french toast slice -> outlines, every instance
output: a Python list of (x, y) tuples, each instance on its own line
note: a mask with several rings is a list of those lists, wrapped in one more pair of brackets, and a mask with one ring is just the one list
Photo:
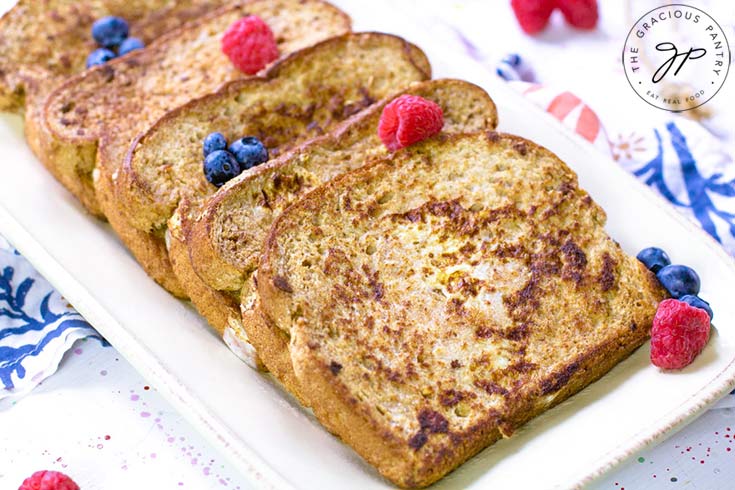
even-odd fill
[[(436, 102), (444, 112), (444, 133), (468, 132), (494, 129), (497, 124), (497, 112), (491, 97), (480, 87), (462, 80), (443, 79), (415, 83), (405, 90), (369, 107), (343, 123), (333, 132), (314, 139), (268, 163), (231, 181), (205, 202), (203, 210), (185, 229), (186, 247), (171, 247), (170, 252), (175, 271), (196, 307), (221, 336), (237, 334), (242, 338), (253, 338), (256, 352), (264, 351), (261, 360), (289, 391), (296, 392), (290, 360), (284, 354), (287, 350), (287, 341), (280, 332), (262, 325), (255, 308), (257, 291), (251, 285), (261, 256), (263, 243), (274, 219), (293, 202), (317, 186), (368, 161), (385, 155), (387, 151), (378, 136), (377, 128), (384, 106), (394, 98), (403, 94), (417, 95)], [(245, 318), (244, 336), (240, 318)], [(189, 216), (184, 211), (178, 219)]]
[[(128, 226), (114, 196), (113, 180), (122, 166), (130, 146), (138, 135), (144, 132), (169, 111), (194, 99), (214, 92), (228, 82), (245, 78), (221, 51), (220, 40), (225, 31), (234, 21), (248, 14), (259, 15), (274, 31), (282, 57), (335, 35), (340, 35), (350, 31), (350, 18), (340, 10), (321, 0), (252, 0), (232, 4), (215, 11), (168, 34), (144, 50), (111, 62), (65, 83), (50, 96), (46, 104), (46, 120), (53, 136), (53, 150), (46, 153), (68, 187), (91, 211), (105, 216), (123, 241), (147, 267), (147, 272), (167, 289), (178, 296), (186, 296), (173, 275), (162, 239), (150, 240), (148, 235)], [(189, 136), (183, 135), (177, 145), (184, 145)]]
[[(120, 211), (114, 219), (107, 215), (115, 229), (146, 270), (156, 275), (164, 286), (176, 281), (166, 249), (165, 239), (176, 240), (175, 234), (167, 232), (167, 222), (183, 199), (194, 207), (217, 190), (205, 178), (202, 168), (202, 141), (210, 132), (221, 131), (230, 141), (248, 135), (259, 136), (273, 156), (333, 128), (339, 123), (367, 106), (414, 81), (429, 78), (430, 65), (423, 52), (403, 39), (387, 34), (363, 33), (338, 36), (297, 52), (278, 63), (262, 77), (231, 82), (216, 93), (187, 104), (169, 113), (136, 141), (115, 181), (114, 207)], [(163, 263), (168, 268), (164, 271), (155, 269)]]
[(191, 100), (213, 92), (227, 82), (245, 77), (221, 51), (220, 41), (227, 28), (236, 20), (248, 14), (259, 15), (274, 31), (282, 57), (327, 38), (350, 31), (350, 19), (341, 11), (325, 2), (317, 0), (252, 0), (234, 2), (172, 32), (144, 50), (69, 80), (52, 94), (46, 106), (46, 116), (55, 145), (47, 154), (64, 183), (89, 210), (99, 215), (114, 214), (115, 210), (106, 207), (104, 193), (111, 188), (110, 178), (121, 165), (131, 142), (167, 112)]
[(43, 119), (43, 105), (48, 95), (65, 80), (84, 72), (87, 55), (97, 47), (91, 36), (91, 26), (95, 20), (108, 15), (121, 16), (129, 22), (131, 35), (149, 43), (167, 32), (224, 4), (225, 0), (92, 0), (83, 2), (67, 0), (21, 0), (0, 19), (0, 110), (24, 114), (27, 140), (32, 150), (57, 178), (61, 179), (47, 153), (44, 145), (48, 138), (48, 132)]
[(519, 137), (490, 132), (439, 137), (411, 147), (320, 186), (281, 214), (272, 226), (258, 272), (258, 289), (262, 314), (290, 338), (289, 352), (301, 392), (319, 420), (396, 485), (416, 488), (430, 484), (497, 439), (509, 436), (522, 424), (595, 381), (647, 339), (657, 303), (666, 296), (655, 277), (604, 232), (605, 213), (577, 183), (576, 175), (551, 152)]

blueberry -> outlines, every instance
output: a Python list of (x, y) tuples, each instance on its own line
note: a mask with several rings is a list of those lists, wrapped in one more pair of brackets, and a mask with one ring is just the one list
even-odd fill
[(693, 295), (685, 295), (680, 298), (680, 301), (684, 302), (694, 307), (702, 309), (706, 311), (712, 321), (713, 317), (713, 312), (708, 302), (705, 301), (697, 296)]
[(637, 256), (637, 259), (643, 263), (648, 269), (655, 273), (664, 267), (671, 264), (671, 262), (666, 252), (659, 248), (653, 247), (642, 249)]
[(215, 132), (208, 135), (205, 139), (203, 145), (203, 152), (205, 157), (211, 153), (218, 150), (227, 150), (227, 141), (224, 135), (218, 132)]
[(687, 295), (697, 295), (700, 289), (700, 279), (696, 272), (689, 267), (682, 265), (667, 265), (658, 271), (657, 277), (662, 285), (669, 293), (673, 297), (677, 299)]
[(128, 37), (129, 31), (128, 23), (123, 18), (112, 16), (106, 16), (95, 21), (92, 27), (92, 35), (94, 39), (100, 46), (111, 49), (118, 46)]
[(503, 79), (507, 81), (513, 81), (521, 79), (520, 75), (516, 69), (508, 63), (502, 62), (497, 65), (496, 70), (496, 74)]
[(121, 43), (118, 51), (118, 55), (122, 56), (132, 51), (142, 49), (146, 46), (140, 39), (136, 38), (127, 38)]
[(500, 61), (506, 63), (513, 67), (518, 67), (521, 65), (522, 61), (520, 55), (519, 55), (515, 53), (512, 53), (507, 55)]
[(223, 150), (218, 150), (211, 153), (205, 158), (204, 165), (204, 171), (206, 179), (216, 187), (220, 187), (233, 178), (241, 173), (241, 168), (234, 156), (230, 152)]
[(86, 67), (89, 68), (95, 66), (104, 64), (116, 57), (115, 53), (108, 49), (103, 48), (99, 48), (92, 52), (88, 57), (86, 63)]
[(243, 170), (246, 170), (268, 161), (269, 157), (267, 150), (260, 140), (254, 137), (245, 137), (235, 141), (230, 145), (229, 150), (235, 157)]

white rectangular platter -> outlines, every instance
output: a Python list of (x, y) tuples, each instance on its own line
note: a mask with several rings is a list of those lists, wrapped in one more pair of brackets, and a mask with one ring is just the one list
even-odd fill
[[(378, 489), (391, 487), (346, 446), (322, 429), (320, 425), (268, 379), (239, 361), (188, 306), (165, 293), (146, 276), (106, 225), (88, 216), (67, 192), (49, 176), (26, 147), (19, 117), (0, 116), (0, 230), (127, 359), (200, 431), (235, 464), (256, 488)], [(717, 329), (703, 355), (682, 372), (665, 374), (650, 366), (646, 345), (602, 379), (558, 407), (535, 419), (511, 438), (488, 448), (435, 486), (442, 489), (474, 488), (527, 489), (575, 488), (583, 486), (624, 459), (678, 429), (727, 392), (735, 381), (735, 263), (714, 241), (615, 164), (580, 139), (564, 131), (556, 121), (496, 81), (487, 70), (455, 53), (445, 52), (428, 33), (412, 27), (408, 16), (398, 13), (388, 1), (339, 0), (334, 2), (353, 16), (356, 30), (378, 30), (398, 33), (423, 47), (433, 63), (435, 77), (462, 77), (486, 88), (499, 106), (501, 129), (535, 140), (554, 151), (579, 174), (581, 185), (608, 211), (608, 230), (629, 254), (651, 244), (665, 247), (676, 262), (692, 265), (703, 278), (703, 293), (716, 312)]]

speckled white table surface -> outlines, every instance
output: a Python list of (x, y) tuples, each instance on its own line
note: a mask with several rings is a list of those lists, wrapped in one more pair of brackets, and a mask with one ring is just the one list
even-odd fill
[[(39, 469), (54, 469), (71, 474), (83, 490), (102, 489), (246, 489), (251, 487), (230, 466), (222, 455), (213, 450), (112, 347), (102, 347), (98, 340), (78, 341), (74, 350), (68, 353), (59, 371), (29, 395), (16, 402), (7, 400), (0, 403), (0, 489), (14, 489), (27, 476)], [(735, 478), (735, 408), (717, 408), (708, 412), (674, 436), (651, 450), (642, 453), (592, 486), (594, 490), (677, 489), (729, 490)], [(730, 395), (719, 406), (735, 406), (735, 396)]]

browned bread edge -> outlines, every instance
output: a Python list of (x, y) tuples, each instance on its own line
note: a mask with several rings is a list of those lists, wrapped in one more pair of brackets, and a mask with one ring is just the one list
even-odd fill
[[(117, 176), (117, 180), (113, 184), (111, 179), (100, 178), (97, 182), (99, 199), (110, 200), (104, 206), (108, 211), (108, 219), (128, 247), (147, 271), (162, 285), (168, 284), (168, 290), (180, 297), (187, 297), (183, 287), (177, 278), (165, 249), (163, 238), (167, 223), (174, 212), (166, 206), (157, 206), (155, 197), (150, 194), (147, 182), (140, 179), (132, 164), (136, 149), (144, 145), (146, 137), (180, 114), (190, 110), (198, 104), (205, 104), (211, 101), (223, 100), (231, 94), (239, 93), (250, 86), (256, 86), (264, 81), (275, 80), (282, 66), (287, 63), (293, 63), (320, 48), (328, 48), (331, 43), (341, 43), (353, 38), (358, 42), (371, 42), (377, 40), (390, 39), (392, 43), (400, 42), (402, 46), (408, 45), (407, 51), (412, 53), (412, 57), (406, 60), (406, 66), (411, 66), (413, 71), (423, 73), (427, 68), (421, 65), (417, 66), (413, 60), (417, 56), (426, 61), (425, 55), (416, 47), (399, 37), (377, 33), (362, 33), (339, 36), (300, 51), (279, 61), (265, 76), (232, 82), (226, 85), (218, 92), (195, 100), (165, 115), (130, 147), (123, 167)], [(141, 229), (140, 219), (150, 223), (150, 216), (164, 217), (165, 221), (159, 223), (155, 218), (156, 228), (152, 231)], [(114, 195), (109, 189), (103, 190), (103, 186), (109, 187), (114, 185)]]
[(244, 271), (241, 267), (226, 260), (218, 250), (213, 239), (216, 218), (223, 212), (222, 208), (230, 199), (234, 199), (239, 193), (248, 189), (248, 184), (263, 174), (271, 173), (287, 165), (298, 154), (308, 152), (310, 148), (337, 143), (349, 131), (362, 121), (378, 115), (389, 101), (402, 94), (426, 95), (437, 88), (448, 88), (454, 85), (483, 94), (487, 108), (487, 114), (490, 118), (485, 129), (492, 130), (497, 126), (497, 111), (491, 97), (481, 88), (469, 82), (453, 79), (437, 79), (418, 83), (373, 105), (344, 122), (332, 132), (316, 138), (250, 172), (230, 181), (205, 202), (202, 213), (194, 220), (186, 237), (194, 269), (204, 282), (215, 289), (234, 291), (242, 287)]
[[(508, 437), (519, 427), (545, 410), (559, 403), (599, 378), (648, 339), (653, 311), (646, 312), (647, 318), (634, 318), (639, 328), (626, 329), (623, 333), (589, 349), (545, 377), (546, 385), (540, 380), (529, 385), (529, 392), (508, 414), (490, 413), (467, 430), (452, 433), (452, 445), (441, 445), (417, 451), (383, 431), (370, 412), (364, 411), (362, 402), (353, 397), (339, 380), (339, 370), (315, 356), (309, 341), (307, 321), (291, 322), (289, 303), (293, 290), (288, 279), (273, 269), (273, 259), (280, 254), (278, 236), (302, 220), (301, 215), (319, 207), (324, 195), (332, 189), (351, 189), (364, 177), (376, 175), (396, 164), (400, 165), (400, 152), (393, 157), (372, 164), (338, 178), (313, 191), (278, 217), (272, 227), (258, 273), (258, 287), (263, 315), (281, 329), (290, 324), (290, 349), (299, 388), (321, 422), (351, 446), (393, 483), (405, 487), (424, 487), (436, 481), (500, 437)], [(655, 278), (636, 262), (637, 269), (647, 283), (639, 285), (653, 297), (662, 299), (665, 295)], [(487, 140), (492, 143), (502, 138), (522, 145), (523, 150), (540, 147), (531, 142), (515, 136), (488, 133)], [(440, 138), (445, 142), (467, 137), (467, 135), (450, 135)], [(551, 399), (543, 395), (550, 390), (555, 394)]]
[(427, 57), (417, 46), (395, 35), (376, 32), (362, 32), (360, 33), (350, 33), (331, 38), (289, 55), (283, 58), (263, 75), (229, 82), (218, 91), (191, 101), (171, 111), (158, 120), (131, 148), (125, 161), (116, 185), (116, 193), (120, 202), (126, 203), (125, 211), (131, 222), (140, 229), (144, 230), (156, 225), (163, 225), (176, 209), (177, 204), (160, 203), (150, 183), (140, 176), (134, 167), (132, 161), (137, 148), (146, 144), (146, 139), (160, 127), (172, 120), (208, 102), (226, 98), (230, 95), (243, 91), (249, 86), (255, 86), (277, 78), (281, 70), (292, 62), (326, 46), (351, 37), (358, 39), (368, 39), (374, 36), (400, 41), (414, 66), (422, 72), (425, 78), (430, 78), (430, 65)]

